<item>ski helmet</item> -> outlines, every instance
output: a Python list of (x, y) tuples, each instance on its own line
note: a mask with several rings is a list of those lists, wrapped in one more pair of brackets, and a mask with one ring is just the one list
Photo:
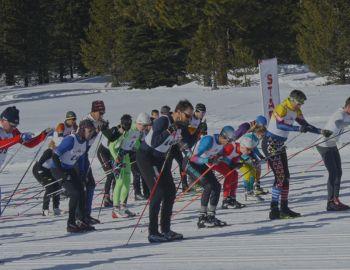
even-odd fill
[(19, 110), (14, 106), (10, 106), (12, 107), (7, 107), (1, 114), (1, 119), (5, 120), (12, 124), (13, 125), (17, 126), (19, 123)]
[(294, 90), (290, 93), (289, 98), (290, 98), (292, 102), (301, 103), (299, 104), (304, 104), (304, 103), (307, 99), (306, 95), (300, 90), (294, 89), (296, 90)]
[(247, 148), (251, 149), (255, 148), (259, 144), (259, 140), (255, 134), (253, 133), (247, 133), (243, 135), (239, 140), (240, 145), (241, 145)]
[(66, 114), (66, 120), (73, 120), (77, 118), (75, 112), (71, 111), (68, 111)]
[(206, 106), (204, 104), (200, 103), (198, 103), (197, 105), (196, 103), (195, 110), (195, 111), (202, 112), (206, 112)]
[(231, 126), (224, 126), (221, 131), (219, 135), (223, 137), (231, 142), (235, 140), (236, 139), (235, 132), (234, 128)]
[[(96, 131), (96, 129), (92, 120), (87, 119), (83, 119), (85, 120), (80, 121), (77, 132), (80, 137), (85, 137), (85, 129), (90, 129)], [(86, 138), (84, 139), (88, 140), (91, 138)], [(92, 137), (91, 135), (90, 137)]]
[(163, 105), (165, 106), (162, 106), (160, 111), (161, 113), (161, 114), (165, 115), (169, 115), (171, 110), (171, 108), (167, 105)]
[(130, 130), (132, 123), (132, 117), (130, 115), (126, 114), (124, 114), (121, 118), (121, 120), (120, 118), (122, 128), (126, 131)]
[(143, 112), (144, 113), (140, 113), (137, 118), (136, 121), (136, 123), (144, 125), (151, 125), (151, 121), (150, 117), (147, 113)]
[(264, 127), (267, 126), (267, 121), (266, 117), (262, 115), (258, 115), (255, 120), (255, 121), (257, 125), (264, 126)]

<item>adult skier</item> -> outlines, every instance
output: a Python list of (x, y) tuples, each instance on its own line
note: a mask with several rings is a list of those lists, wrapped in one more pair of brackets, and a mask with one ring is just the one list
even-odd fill
[(350, 96), (346, 101), (344, 107), (337, 110), (330, 118), (323, 129), (331, 131), (323, 134), (327, 138), (331, 136), (331, 138), (322, 143), (316, 147), (322, 158), (329, 174), (327, 183), (328, 199), (326, 207), (327, 211), (341, 211), (350, 209), (348, 205), (343, 204), (339, 199), (340, 193), (340, 188), (342, 173), (341, 159), (337, 145), (340, 136), (344, 129), (350, 125)]
[[(193, 105), (187, 100), (181, 100), (176, 106), (174, 112), (170, 115), (163, 115), (158, 119), (154, 121), (151, 129), (136, 154), (136, 160), (140, 170), (141, 174), (144, 178), (151, 192), (149, 211), (149, 234), (148, 238), (149, 242), (163, 242), (182, 239), (183, 235), (175, 232), (171, 230), (171, 219), (173, 206), (176, 194), (176, 190), (171, 171), (171, 160), (169, 157), (169, 152), (173, 146), (181, 141), (181, 129), (187, 128), (193, 113)], [(161, 211), (160, 224), (161, 234), (158, 228), (158, 219), (159, 211)]]

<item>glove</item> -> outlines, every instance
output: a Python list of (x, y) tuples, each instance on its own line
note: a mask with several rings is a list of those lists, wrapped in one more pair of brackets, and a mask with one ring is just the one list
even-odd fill
[(198, 129), (197, 127), (198, 131), (202, 134), (207, 134), (208, 129), (207, 124), (206, 122), (201, 122), (198, 127)]
[(47, 128), (43, 131), (46, 135), (47, 136), (52, 136), (54, 133), (54, 129), (52, 128)]
[(101, 131), (103, 131), (107, 129), (108, 129), (109, 125), (109, 121), (107, 120), (102, 120), (101, 123), (102, 121), (100, 128)]
[(244, 163), (240, 162), (236, 162), (238, 163), (234, 163), (229, 167), (232, 169), (240, 169), (243, 165), (244, 167)]
[(328, 138), (334, 133), (332, 131), (328, 130), (322, 130), (321, 133), (324, 137)]
[(210, 158), (208, 158), (208, 163), (213, 164), (211, 165), (215, 165), (221, 162), (222, 161), (222, 157), (218, 156), (214, 156)]
[(172, 134), (177, 131), (178, 127), (174, 124), (171, 125), (167, 128), (169, 129), (167, 129), (170, 134)]
[(301, 128), (298, 130), (302, 133), (306, 133), (308, 131), (307, 127), (309, 127), (307, 125), (303, 125), (299, 127)]
[(22, 142), (26, 142), (31, 140), (32, 139), (34, 134), (29, 132), (24, 132), (26, 133), (23, 133), (20, 135)]

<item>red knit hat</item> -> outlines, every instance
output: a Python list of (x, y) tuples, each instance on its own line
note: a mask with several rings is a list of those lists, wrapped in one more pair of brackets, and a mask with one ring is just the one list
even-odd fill
[(105, 106), (103, 101), (101, 100), (96, 100), (92, 102), (92, 105), (91, 112), (105, 112)]

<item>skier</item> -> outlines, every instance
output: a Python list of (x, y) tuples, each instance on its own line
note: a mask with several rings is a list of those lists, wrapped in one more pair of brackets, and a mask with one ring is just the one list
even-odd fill
[(50, 198), (49, 194), (53, 194), (52, 198), (53, 206), (53, 214), (58, 217), (61, 213), (61, 210), (59, 209), (60, 201), (60, 194), (56, 192), (60, 191), (60, 181), (55, 181), (50, 169), (53, 163), (52, 158), (53, 151), (56, 147), (54, 141), (49, 142), (49, 149), (45, 150), (40, 158), (34, 165), (32, 171), (34, 176), (39, 183), (44, 186), (45, 192), (43, 197), (43, 201), (42, 216), (49, 216), (50, 212), (49, 211)]
[(159, 118), (159, 111), (157, 109), (153, 109), (151, 112), (151, 121), (153, 124), (153, 121)]
[(0, 169), (3, 164), (6, 158), (8, 149), (12, 146), (18, 143), (22, 144), (29, 148), (33, 148), (46, 139), (46, 137), (52, 135), (53, 131), (51, 128), (47, 128), (38, 135), (34, 137), (32, 133), (28, 132), (21, 133), (17, 128), (19, 124), (19, 110), (14, 106), (8, 107), (1, 113), (0, 118), (1, 118), (0, 123)]
[[(220, 220), (215, 217), (215, 212), (220, 196), (221, 186), (214, 174), (212, 170), (207, 171), (212, 165), (219, 164), (223, 157), (223, 147), (234, 140), (234, 128), (230, 126), (226, 126), (221, 130), (220, 134), (208, 135), (202, 137), (195, 149), (186, 170), (189, 176), (196, 180), (202, 175), (200, 182), (204, 190), (201, 199), (201, 208), (197, 226), (199, 228), (221, 226), (227, 225), (227, 223)], [(203, 175), (206, 171), (208, 172), (204, 175)]]
[[(86, 172), (86, 167), (84, 162), (86, 162), (85, 155), (89, 148), (89, 140), (95, 136), (96, 130), (92, 121), (84, 119), (80, 122), (77, 133), (66, 136), (59, 145), (53, 152), (52, 156), (53, 164), (51, 171), (56, 181), (62, 179), (64, 188), (69, 198), (69, 215), (67, 223), (67, 232), (75, 233), (78, 232), (95, 230), (95, 228), (89, 224), (90, 222), (88, 217), (89, 213), (86, 210), (84, 203), (84, 187), (83, 178)], [(78, 219), (76, 221), (76, 214)]]
[[(173, 206), (176, 194), (176, 190), (171, 171), (171, 162), (168, 151), (171, 151), (172, 145), (177, 144), (181, 139), (181, 129), (187, 127), (193, 113), (193, 105), (187, 100), (181, 100), (177, 105), (173, 113), (170, 116), (162, 115), (159, 119), (155, 120), (150, 131), (145, 138), (136, 154), (136, 160), (142, 175), (151, 191), (156, 184), (157, 186), (153, 191), (150, 198), (149, 213), (149, 234), (148, 238), (149, 242), (163, 242), (182, 239), (183, 235), (175, 232), (171, 230), (171, 219)], [(160, 224), (162, 235), (158, 229), (158, 215), (162, 203), (161, 212)]]
[[(171, 150), (171, 155), (170, 159), (171, 161), (175, 159), (178, 165), (180, 177), (180, 180), (182, 185), (182, 189), (185, 190), (188, 188), (187, 177), (185, 173), (183, 173), (182, 167), (184, 160), (184, 158), (181, 150), (179, 146), (179, 144), (177, 144), (173, 146)], [(164, 116), (169, 117), (171, 114), (171, 108), (167, 105), (165, 105), (161, 107), (161, 115)], [(181, 133), (182, 137), (182, 141), (186, 140), (183, 138), (188, 136), (183, 133), (186, 133), (185, 129), (184, 131), (183, 129)]]
[[(306, 100), (305, 94), (299, 90), (292, 90), (288, 98), (276, 106), (271, 117), (268, 127), (268, 129), (262, 141), (262, 148), (264, 153), (275, 176), (275, 181), (272, 190), (271, 210), (269, 214), (270, 219), (289, 218), (293, 218), (301, 216), (301, 214), (293, 211), (288, 207), (289, 179), (290, 177), (288, 166), (288, 160), (284, 143), (287, 139), (290, 131), (306, 133), (304, 132), (309, 132), (317, 134), (326, 134), (326, 132), (311, 125), (304, 119), (301, 109), (301, 107)], [(281, 207), (279, 210), (279, 200), (281, 196)], [(300, 126), (293, 125), (295, 120)]]
[(332, 137), (316, 147), (321, 156), (328, 171), (329, 176), (328, 177), (327, 189), (328, 191), (327, 211), (339, 211), (348, 210), (350, 207), (342, 203), (339, 199), (340, 188), (342, 173), (341, 158), (337, 147), (337, 143), (339, 139), (340, 135), (344, 130), (344, 129), (350, 125), (350, 96), (346, 101), (344, 107), (337, 110), (330, 118), (325, 126), (325, 130), (329, 130), (329, 132), (324, 132), (324, 136), (327, 138)]
[[(105, 131), (108, 127), (109, 123), (102, 118), (105, 113), (105, 103), (101, 100), (96, 100), (92, 102), (91, 111), (86, 117), (85, 119), (92, 121), (95, 127), (96, 131), (93, 137), (89, 139), (88, 143), (89, 149), (92, 146), (100, 131)], [(85, 161), (84, 163), (86, 167), (85, 169), (86, 175), (82, 177), (87, 180), (84, 181), (85, 185), (86, 199), (86, 204), (87, 218), (90, 224), (97, 224), (101, 222), (97, 219), (92, 217), (91, 215), (93, 198), (95, 187), (96, 186), (94, 177), (93, 177), (91, 165), (88, 156), (88, 150), (85, 154)]]
[[(235, 133), (237, 139), (238, 139), (245, 134), (251, 132), (255, 133), (259, 139), (260, 140), (262, 139), (266, 131), (267, 121), (266, 117), (262, 115), (258, 115), (255, 119), (254, 121), (249, 122), (245, 122), (240, 125), (239, 126)], [(264, 190), (261, 186), (260, 181), (261, 171), (261, 167), (260, 162), (254, 162), (255, 166), (256, 174), (254, 186), (254, 193), (257, 195), (265, 195), (269, 192)], [(252, 154), (251, 158), (254, 159), (256, 155), (259, 158), (255, 160), (262, 160), (265, 158), (264, 157), (256, 147), (254, 150), (254, 156), (252, 151), (251, 155)]]
[(63, 123), (59, 123), (56, 127), (55, 133), (54, 136), (56, 145), (58, 145), (62, 138), (66, 136), (76, 132), (77, 128), (78, 128), (76, 123), (77, 119), (75, 112), (71, 111), (68, 111), (66, 114), (65, 120)]
[(131, 177), (131, 153), (135, 152), (140, 145), (140, 141), (144, 139), (145, 131), (151, 122), (149, 114), (142, 113), (138, 115), (135, 124), (132, 124), (132, 120), (131, 116), (126, 114), (121, 117), (121, 124), (125, 132), (115, 141), (110, 143), (109, 148), (114, 161), (113, 164), (113, 170), (115, 174), (116, 182), (113, 197), (113, 203), (114, 207), (112, 213), (112, 218), (129, 217), (134, 217), (135, 213), (131, 212), (126, 206), (126, 200), (129, 193)]
[(99, 160), (106, 175), (106, 179), (104, 188), (104, 192), (103, 203), (104, 207), (113, 207), (113, 202), (110, 195), (111, 189), (114, 190), (115, 184), (115, 178), (113, 172), (113, 158), (110, 152), (109, 147), (110, 142), (117, 140), (125, 131), (123, 128), (123, 125), (114, 126), (109, 129), (108, 124), (104, 123), (101, 131), (103, 135), (103, 137), (97, 151), (97, 156)]
[(257, 179), (259, 175), (259, 165), (261, 156), (262, 156), (257, 148), (259, 141), (258, 137), (252, 132), (243, 135), (238, 141), (242, 155), (241, 154), (240, 158), (243, 162), (243, 166), (239, 169), (242, 175), (245, 192), (245, 196), (246, 200), (253, 199), (264, 200), (260, 197), (261, 193), (254, 192), (254, 187), (256, 184)]

